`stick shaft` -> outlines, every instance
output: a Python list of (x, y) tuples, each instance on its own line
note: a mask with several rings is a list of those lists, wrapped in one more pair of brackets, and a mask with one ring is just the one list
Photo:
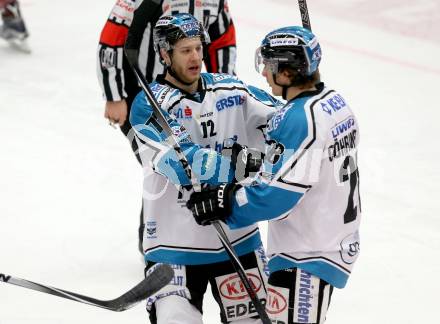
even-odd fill
[(310, 31), (312, 30), (307, 6), (307, 1), (305, 0), (298, 0), (298, 3), (300, 11), (302, 23), (303, 27), (309, 29)]
[(174, 273), (170, 266), (166, 265), (161, 265), (137, 285), (127, 292), (119, 297), (112, 300), (101, 300), (69, 291), (38, 283), (4, 274), (0, 274), (0, 281), (9, 284), (60, 297), (81, 303), (114, 311), (122, 311), (132, 307), (140, 301), (148, 297), (156, 292), (170, 282)]

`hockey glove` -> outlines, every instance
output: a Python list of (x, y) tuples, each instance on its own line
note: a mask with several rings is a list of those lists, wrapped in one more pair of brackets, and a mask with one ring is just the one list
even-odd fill
[(230, 151), (231, 157), (231, 163), (235, 170), (235, 181), (237, 182), (241, 181), (246, 178), (249, 177), (250, 173), (258, 172), (260, 168), (263, 161), (263, 154), (258, 151), (253, 149), (249, 149), (247, 146), (238, 144), (235, 141), (231, 147), (225, 147), (224, 151), (222, 151), (222, 154), (228, 154), (225, 152)]
[(220, 185), (209, 185), (203, 188), (201, 192), (193, 192), (190, 197), (186, 205), (188, 209), (192, 212), (193, 216), (198, 224), (204, 226), (209, 225), (214, 221), (225, 221), (227, 217), (231, 214), (231, 200), (235, 191), (239, 189), (240, 185), (226, 184)]

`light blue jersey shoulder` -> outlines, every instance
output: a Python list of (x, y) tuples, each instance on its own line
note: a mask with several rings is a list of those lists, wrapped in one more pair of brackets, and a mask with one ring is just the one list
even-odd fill
[(213, 91), (220, 89), (240, 89), (249, 93), (252, 97), (268, 106), (281, 107), (284, 103), (280, 101), (265, 91), (256, 87), (246, 84), (235, 76), (227, 74), (217, 73), (202, 73), (201, 75), (205, 83), (207, 89)]
[[(173, 183), (179, 185), (189, 185), (191, 184), (174, 149), (166, 143), (168, 132), (161, 127), (154, 113), (153, 109), (144, 92), (140, 92), (136, 97), (132, 105), (130, 116), (130, 123), (135, 132), (138, 139), (144, 146), (161, 151), (161, 158), (154, 162), (155, 171), (165, 176)], [(172, 132), (199, 182), (214, 184), (227, 183), (233, 181), (234, 173), (230, 159), (219, 154), (214, 151), (204, 148), (192, 142), (190, 135), (184, 127), (176, 121), (176, 119), (167, 112), (162, 109), (162, 113), (171, 129)], [(151, 88), (159, 103), (177, 98), (181, 95), (180, 90), (156, 83), (152, 83)]]

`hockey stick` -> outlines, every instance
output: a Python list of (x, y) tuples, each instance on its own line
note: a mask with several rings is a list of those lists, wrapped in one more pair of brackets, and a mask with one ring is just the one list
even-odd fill
[[(186, 174), (190, 180), (194, 190), (198, 192), (201, 190), (201, 186), (198, 182), (196, 178), (192, 173), (191, 167), (182, 151), (178, 142), (174, 136), (173, 132), (162, 112), (158, 103), (145, 78), (141, 72), (137, 63), (138, 55), (137, 47), (130, 43), (130, 37), (128, 37), (125, 46), (125, 51), (126, 57), (149, 101), (153, 109), (153, 116), (158, 124), (167, 134), (166, 142), (174, 149)], [(263, 323), (264, 324), (272, 324), (267, 314), (263, 305), (259, 299), (248, 278), (246, 275), (245, 270), (239, 259), (219, 221), (212, 222), (212, 223), (222, 244), (230, 258), (232, 265), (240, 278), (250, 298), (254, 305), (255, 309)]]
[(302, 23), (303, 27), (309, 29), (310, 31), (312, 30), (307, 6), (307, 1), (305, 0), (298, 0), (298, 3), (300, 11)]
[(159, 264), (144, 280), (127, 292), (119, 297), (112, 300), (100, 300), (68, 291), (44, 285), (30, 281), (2, 274), (0, 274), (0, 282), (6, 283), (26, 288), (82, 303), (118, 312), (124, 311), (132, 307), (139, 302), (153, 294), (169, 283), (174, 275), (174, 271), (169, 265), (163, 264)]
[[(303, 27), (312, 31), (311, 26), (308, 10), (307, 4), (307, 0), (298, 0), (298, 4), (299, 6), (302, 23), (302, 25)], [(320, 76), (318, 80), (320, 83)]]

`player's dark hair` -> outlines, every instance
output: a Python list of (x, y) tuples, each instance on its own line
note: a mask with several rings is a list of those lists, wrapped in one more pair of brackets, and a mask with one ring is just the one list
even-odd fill
[(283, 72), (285, 71), (288, 73), (290, 82), (300, 89), (303, 89), (312, 87), (316, 84), (320, 82), (320, 75), (319, 70), (317, 70), (310, 75), (306, 75), (297, 71), (297, 69), (293, 68), (288, 65), (282, 66), (284, 65), (280, 65), (279, 68), (279, 72)]

